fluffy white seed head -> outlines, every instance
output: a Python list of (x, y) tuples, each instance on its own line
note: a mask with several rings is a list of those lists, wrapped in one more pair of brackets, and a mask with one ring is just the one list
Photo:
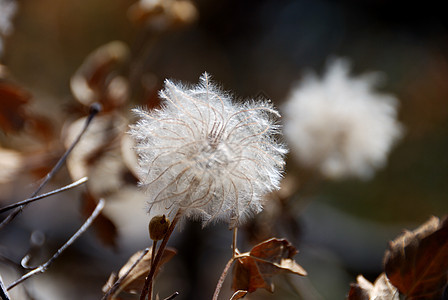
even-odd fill
[(180, 209), (184, 216), (202, 220), (204, 225), (211, 221), (218, 220), (227, 221), (231, 227), (237, 226), (249, 215), (260, 212), (262, 208), (262, 197), (268, 192), (278, 189), (286, 149), (275, 140), (279, 132), (279, 126), (274, 123), (279, 114), (268, 101), (258, 102), (252, 101), (241, 104), (232, 103), (232, 97), (211, 83), (208, 73), (203, 73), (197, 86), (189, 87), (166, 80), (164, 89), (159, 94), (163, 100), (161, 108), (149, 112), (142, 109), (134, 109), (140, 120), (131, 127), (130, 133), (136, 142), (136, 150), (139, 156), (140, 174), (140, 183), (149, 196), (149, 214), (172, 213)]
[(392, 95), (377, 93), (373, 89), (378, 80), (378, 74), (367, 74), (357, 78), (349, 77), (349, 64), (346, 60), (338, 59), (329, 64), (326, 73), (320, 81), (314, 74), (308, 75), (300, 84), (293, 89), (284, 107), (284, 133), (291, 146), (293, 155), (305, 166), (315, 168), (325, 176), (334, 179), (353, 177), (368, 179), (374, 174), (374, 170), (384, 165), (389, 151), (392, 145), (402, 134), (402, 128), (396, 119), (397, 101)]

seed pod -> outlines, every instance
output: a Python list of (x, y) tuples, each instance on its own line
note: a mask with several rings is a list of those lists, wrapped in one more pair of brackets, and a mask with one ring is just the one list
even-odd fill
[(170, 220), (164, 215), (158, 215), (154, 217), (150, 220), (149, 227), (149, 234), (151, 239), (154, 240), (159, 240), (163, 239), (170, 225)]

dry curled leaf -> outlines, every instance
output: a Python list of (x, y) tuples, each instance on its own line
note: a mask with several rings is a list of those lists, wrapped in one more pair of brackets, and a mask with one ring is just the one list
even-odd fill
[(351, 286), (347, 300), (368, 300), (372, 299), (381, 300), (399, 300), (399, 293), (397, 289), (391, 284), (386, 275), (383, 272), (376, 280), (373, 284), (366, 279), (360, 274), (357, 278), (357, 283), (352, 283)]
[(306, 276), (307, 272), (291, 258), (299, 251), (294, 247), (285, 239), (280, 239), (272, 238), (253, 247), (251, 251), (240, 255), (243, 257), (237, 259), (233, 270), (234, 274), (232, 287), (235, 291), (240, 290), (244, 290), (249, 292), (253, 292), (259, 288), (263, 288), (271, 292), (273, 291), (273, 285), (271, 279), (273, 275), (284, 273), (291, 273), (302, 276)]
[(231, 300), (235, 300), (243, 298), (248, 292), (249, 291), (239, 290), (235, 292), (230, 299)]
[(385, 254), (385, 271), (391, 283), (408, 299), (442, 299), (443, 291), (447, 283), (448, 275), (448, 216), (441, 221), (436, 217), (431, 217), (428, 221), (415, 230), (405, 232), (389, 244), (389, 248)]
[(128, 99), (128, 82), (124, 77), (118, 76), (117, 71), (129, 57), (129, 48), (123, 43), (118, 41), (114, 41), (102, 46), (89, 55), (71, 79), (70, 84), (72, 92), (78, 101), (84, 105), (88, 106), (95, 102), (100, 102), (103, 107), (103, 111), (108, 111), (113, 110), (125, 103)]
[(31, 95), (20, 87), (4, 79), (0, 78), (0, 127), (5, 133), (14, 132), (21, 130), (24, 126), (26, 121), (27, 116), (25, 110), (25, 106), (30, 101)]
[(198, 11), (195, 5), (189, 0), (142, 0), (132, 5), (128, 10), (129, 18), (135, 23), (141, 25), (146, 25), (152, 29), (160, 31), (179, 28), (194, 23), (198, 18)]
[[(138, 262), (128, 275), (122, 279), (118, 287), (111, 296), (110, 300), (111, 299), (118, 299), (114, 296), (123, 291), (130, 293), (135, 293), (140, 292), (144, 285), (145, 279), (148, 274), (150, 268), (151, 262), (151, 251), (148, 252), (138, 261), (144, 251), (139, 251), (134, 254), (120, 270), (118, 276), (113, 273), (106, 284), (103, 288), (104, 293), (111, 288), (114, 283), (116, 278), (122, 278), (128, 271), (137, 260)], [(164, 251), (161, 260), (159, 264), (159, 270), (162, 265), (172, 259), (176, 255), (177, 251), (172, 248), (167, 247)]]
[[(127, 127), (127, 120), (119, 114), (110, 114), (101, 115), (96, 117), (87, 130), (83, 137), (67, 159), (67, 167), (71, 177), (75, 180), (86, 176), (89, 177), (88, 188), (93, 195), (99, 198), (109, 196), (110, 194), (120, 190), (124, 185), (128, 184), (126, 176), (130, 173), (123, 161), (121, 150), (121, 140)], [(66, 148), (70, 147), (73, 141), (81, 131), (85, 123), (85, 118), (81, 118), (68, 126), (66, 131), (65, 142)], [(135, 184), (135, 180), (130, 183)]]
[[(105, 245), (115, 248), (117, 243), (118, 230), (115, 225), (107, 216), (102, 213), (100, 213), (92, 225), (96, 235), (101, 242)], [(83, 198), (82, 212), (84, 216), (90, 216), (97, 205), (98, 201), (94, 197), (88, 193), (84, 193)]]

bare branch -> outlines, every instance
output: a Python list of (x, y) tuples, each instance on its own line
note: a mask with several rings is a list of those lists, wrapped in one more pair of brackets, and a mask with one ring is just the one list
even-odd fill
[(40, 273), (44, 273), (55, 260), (77, 239), (85, 232), (95, 219), (100, 213), (104, 207), (105, 203), (105, 199), (100, 199), (95, 209), (90, 216), (84, 223), (80, 228), (61, 248), (59, 248), (57, 252), (45, 263), (25, 274), (20, 278), (8, 286), (7, 290), (9, 290), (36, 274)]
[(176, 292), (174, 293), (168, 297), (163, 300), (171, 300), (178, 296), (179, 294), (179, 292)]
[(10, 297), (3, 282), (1, 275), (0, 276), (0, 296), (2, 300), (10, 300)]
[(26, 205), (32, 202), (48, 197), (62, 192), (78, 186), (88, 181), (88, 177), (84, 177), (76, 181), (63, 187), (44, 194), (35, 197), (29, 198), (24, 200), (4, 207), (0, 209), (0, 213), (2, 213), (9, 210), (17, 207)]
[[(90, 113), (86, 121), (82, 130), (77, 137), (56, 164), (53, 168), (46, 176), (42, 183), (41, 183), (37, 189), (30, 197), (35, 197), (57, 172), (62, 166), (73, 149), (78, 143), (83, 135), (86, 131), (94, 117), (101, 111), (101, 105), (98, 103), (93, 103), (90, 108)], [(0, 230), (6, 225), (12, 221), (23, 209), (26, 204), (18, 207), (5, 218), (0, 224)]]

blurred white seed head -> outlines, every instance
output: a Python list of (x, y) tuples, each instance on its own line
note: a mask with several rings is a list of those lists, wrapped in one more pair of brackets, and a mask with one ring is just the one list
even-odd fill
[(402, 134), (402, 128), (396, 119), (398, 100), (391, 95), (377, 92), (373, 90), (379, 78), (377, 73), (371, 73), (358, 77), (349, 77), (350, 65), (345, 59), (337, 59), (328, 64), (326, 72), (322, 79), (318, 79), (314, 74), (308, 74), (301, 83), (293, 89), (284, 107), (284, 133), (292, 148), (292, 153), (303, 166), (315, 168), (325, 176), (334, 179), (353, 177), (368, 179), (372, 177), (375, 169), (382, 167), (386, 162), (388, 153), (391, 147)]
[(279, 115), (269, 102), (263, 101), (259, 102), (251, 101), (240, 104), (232, 103), (232, 96), (212, 84), (208, 73), (201, 75), (199, 85), (189, 87), (167, 80), (159, 96), (163, 99), (162, 108), (148, 112), (142, 109), (133, 110), (141, 119), (131, 127), (130, 134), (136, 142), (136, 150), (139, 156), (140, 174), (140, 184), (148, 194), (149, 210), (150, 214), (170, 214), (180, 209), (183, 216), (201, 220), (205, 226), (209, 221), (222, 220), (228, 222), (231, 228), (237, 226), (248, 216), (262, 210), (262, 197), (267, 193), (278, 188), (286, 150), (276, 139), (280, 128), (274, 122)]

